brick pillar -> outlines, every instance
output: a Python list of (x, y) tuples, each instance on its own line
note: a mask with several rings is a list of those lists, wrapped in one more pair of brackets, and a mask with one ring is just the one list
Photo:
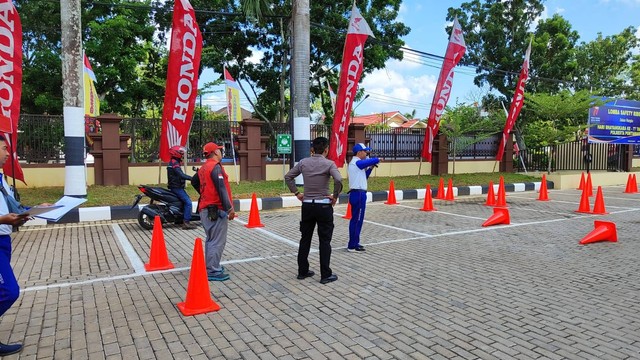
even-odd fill
[(432, 154), (431, 175), (442, 175), (448, 173), (448, 141), (446, 135), (439, 133), (434, 139)]
[[(365, 128), (364, 124), (358, 123), (351, 123), (348, 128), (348, 137), (346, 153), (346, 160), (345, 158), (346, 163), (350, 162), (353, 155), (352, 150), (356, 143), (362, 143), (367, 144), (369, 140), (365, 135)], [(375, 148), (374, 151), (375, 154)]]
[(239, 147), (238, 153), (240, 169), (240, 180), (257, 181), (266, 180), (266, 157), (269, 153), (266, 146), (269, 136), (261, 136), (261, 130), (263, 122), (256, 119), (245, 119), (240, 123), (241, 131), (241, 135), (237, 136)]
[(513, 136), (511, 133), (507, 138), (507, 142), (505, 146), (505, 152), (502, 160), (500, 163), (500, 172), (513, 172)]
[(128, 168), (129, 166), (128, 157), (131, 153), (127, 145), (130, 135), (119, 134), (119, 125), (123, 118), (115, 114), (105, 114), (98, 117), (102, 129), (101, 134), (91, 135), (94, 142), (91, 152), (94, 158), (95, 185), (129, 185), (129, 180)]

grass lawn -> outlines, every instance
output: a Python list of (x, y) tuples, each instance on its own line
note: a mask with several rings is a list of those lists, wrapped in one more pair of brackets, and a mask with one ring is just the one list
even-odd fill
[[(131, 205), (135, 195), (141, 193), (136, 186), (101, 186), (93, 185), (88, 188), (87, 195), (87, 201), (81, 207)], [(389, 189), (390, 180), (394, 180), (395, 190), (412, 189), (423, 189), (428, 183), (433, 188), (438, 186), (440, 176), (420, 175), (389, 178), (385, 177), (370, 177), (368, 185), (368, 191), (380, 191)], [(539, 181), (539, 177), (510, 173), (475, 173), (473, 174), (460, 174), (443, 176), (446, 185), (449, 178), (453, 180), (453, 186), (486, 185), (492, 180), (497, 185), (500, 175), (504, 176), (505, 183), (515, 183)], [(256, 193), (257, 197), (274, 197), (291, 194), (282, 181), (267, 181), (253, 182), (243, 181), (239, 184), (231, 183), (233, 196), (237, 199), (251, 198), (252, 193)], [(40, 188), (30, 188), (18, 189), (22, 204), (31, 206), (45, 202), (54, 202), (63, 196), (64, 187), (44, 187)], [(193, 188), (187, 183), (187, 190), (195, 201), (199, 197)], [(343, 179), (344, 191), (348, 191), (348, 179)], [(143, 199), (143, 203), (147, 202)]]

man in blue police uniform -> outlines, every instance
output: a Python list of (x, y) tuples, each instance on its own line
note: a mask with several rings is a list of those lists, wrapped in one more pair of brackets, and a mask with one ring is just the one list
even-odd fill
[(364, 252), (365, 248), (360, 243), (360, 235), (364, 219), (367, 197), (367, 181), (373, 169), (380, 161), (377, 157), (369, 158), (368, 153), (372, 150), (360, 142), (353, 147), (353, 157), (348, 166), (349, 188), (349, 203), (351, 207), (352, 215), (349, 225), (349, 240), (347, 248), (348, 251)]

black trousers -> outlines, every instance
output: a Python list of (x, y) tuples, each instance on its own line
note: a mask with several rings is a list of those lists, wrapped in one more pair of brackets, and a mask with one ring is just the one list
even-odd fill
[(313, 233), (317, 223), (318, 227), (321, 279), (328, 277), (333, 274), (330, 267), (331, 243), (334, 226), (333, 215), (333, 206), (330, 204), (308, 203), (302, 203), (302, 219), (300, 223), (301, 238), (298, 256), (298, 275), (305, 275), (309, 270), (309, 266), (308, 257), (310, 250)]

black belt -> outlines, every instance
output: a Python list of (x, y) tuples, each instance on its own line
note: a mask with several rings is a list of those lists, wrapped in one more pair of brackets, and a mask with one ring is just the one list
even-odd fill
[(357, 192), (367, 192), (367, 190), (359, 189), (351, 189), (346, 193)]

